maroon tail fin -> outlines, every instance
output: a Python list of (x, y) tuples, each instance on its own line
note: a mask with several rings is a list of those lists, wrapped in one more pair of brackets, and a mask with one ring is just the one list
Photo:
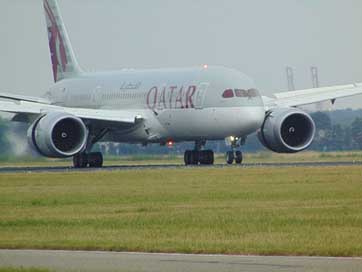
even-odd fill
[(53, 71), (54, 81), (56, 82), (66, 78), (74, 77), (80, 74), (81, 70), (76, 59), (66, 30), (60, 13), (58, 5), (56, 0), (43, 0), (44, 8), (46, 19), (48, 34), (49, 46), (51, 57)]

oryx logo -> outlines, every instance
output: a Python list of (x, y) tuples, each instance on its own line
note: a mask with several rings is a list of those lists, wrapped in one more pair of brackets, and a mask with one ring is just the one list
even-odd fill
[(46, 15), (46, 19), (48, 32), (49, 46), (51, 54), (52, 65), (53, 70), (53, 74), (55, 82), (59, 80), (59, 75), (64, 72), (66, 72), (68, 62), (66, 52), (65, 44), (58, 25), (57, 20), (53, 12), (51, 7), (48, 2), (48, 0), (44, 0), (44, 7)]

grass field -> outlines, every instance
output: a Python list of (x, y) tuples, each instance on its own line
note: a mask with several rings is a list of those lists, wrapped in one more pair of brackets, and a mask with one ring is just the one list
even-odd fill
[(46, 269), (30, 268), (1, 268), (0, 266), (0, 272), (49, 272), (51, 271)]
[[(316, 152), (310, 151), (293, 154), (278, 154), (267, 151), (268, 152), (250, 153), (244, 153), (244, 163), (264, 163), (287, 162), (327, 162), (350, 161), (362, 161), (362, 151), (340, 152)], [(148, 164), (146, 165), (163, 164), (183, 164), (183, 157), (174, 155), (140, 155), (132, 156), (110, 157), (105, 157), (105, 165), (141, 165)], [(62, 160), (57, 160), (51, 159), (24, 157), (26, 158), (2, 158), (0, 161), (0, 167), (28, 167), (37, 166), (41, 167), (56, 166), (72, 166), (72, 159)], [(217, 154), (214, 161), (218, 164), (225, 164), (225, 159), (223, 154)]]
[(362, 171), (361, 167), (335, 167), (331, 168), (294, 168), (270, 169), (256, 168), (244, 169), (232, 168), (218, 169), (206, 168), (200, 169), (123, 171), (119, 172), (45, 174), (0, 174), (0, 248), (67, 249), (166, 252), (285, 255), (362, 256), (362, 188), (361, 183)]

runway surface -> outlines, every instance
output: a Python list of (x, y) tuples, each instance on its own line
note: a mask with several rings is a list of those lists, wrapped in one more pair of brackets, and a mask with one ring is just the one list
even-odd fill
[(242, 165), (236, 165), (218, 164), (211, 166), (186, 166), (182, 164), (175, 164), (153, 165), (122, 165), (106, 166), (102, 168), (96, 168), (76, 169), (72, 167), (57, 167), (59, 166), (51, 167), (0, 167), (0, 173), (38, 173), (51, 172), (55, 173), (64, 172), (87, 172), (110, 171), (132, 170), (153, 169), (181, 169), (204, 168), (225, 168), (229, 167), (240, 168), (271, 167), (271, 168), (276, 167), (278, 168), (283, 167), (326, 167), (349, 166), (362, 166), (362, 161), (350, 162), (344, 161), (346, 162), (302, 162), (280, 163), (246, 163)]
[(172, 271), (203, 272), (245, 271), (252, 272), (283, 272), (292, 271), (296, 272), (305, 271), (328, 271), (332, 272), (337, 271), (362, 271), (362, 258), (334, 258), (312, 257), (284, 257), (242, 256), (208, 255), (159, 254), (139, 253), (92, 252), (78, 251), (51, 251), (47, 250), (43, 251), (33, 250), (0, 250), (0, 267), (37, 267), (46, 268), (56, 271), (73, 271), (134, 272), (168, 272)]

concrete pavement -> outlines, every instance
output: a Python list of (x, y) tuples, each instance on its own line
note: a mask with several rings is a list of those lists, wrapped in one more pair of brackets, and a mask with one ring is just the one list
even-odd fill
[(54, 271), (77, 271), (81, 272), (85, 271), (120, 272), (168, 272), (172, 271), (203, 272), (222, 272), (226, 271), (231, 272), (237, 271), (260, 272), (285, 272), (290, 271), (297, 272), (304, 271), (323, 272), (328, 271), (335, 272), (346, 271), (353, 272), (362, 271), (362, 258), (334, 258), (312, 257), (284, 257), (244, 256), (204, 255), (164, 254), (134, 253), (101, 252), (81, 251), (17, 250), (0, 250), (0, 267), (33, 267), (48, 268)]

